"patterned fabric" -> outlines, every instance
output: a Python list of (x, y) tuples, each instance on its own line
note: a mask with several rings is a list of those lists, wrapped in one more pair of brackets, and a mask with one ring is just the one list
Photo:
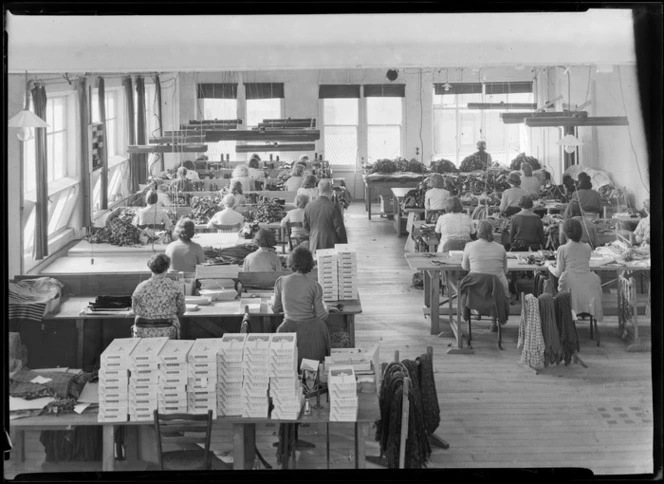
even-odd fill
[(571, 297), (569, 292), (561, 292), (554, 299), (556, 321), (557, 321), (561, 344), (563, 349), (563, 357), (566, 366), (569, 364), (574, 353), (580, 351), (577, 330), (571, 312)]
[(55, 279), (46, 277), (20, 281), (9, 281), (8, 308), (8, 315), (9, 319), (25, 319), (41, 322), (49, 302), (61, 296), (61, 289), (65, 286)]
[(424, 422), (428, 435), (432, 435), (439, 425), (440, 421), (440, 409), (437, 394), (434, 375), (432, 358), (425, 352), (416, 360), (419, 364), (418, 378), (419, 388), (422, 404), (422, 410)]
[[(76, 373), (53, 371), (42, 371), (38, 372), (27, 369), (22, 369), (10, 377), (10, 384), (9, 391), (11, 396), (16, 397), (29, 399), (50, 396), (57, 398), (67, 398), (71, 397), (78, 398), (85, 384), (91, 375), (83, 372)], [(32, 383), (32, 380), (39, 376), (51, 380), (44, 383)]]
[(179, 339), (180, 335), (180, 324), (176, 317), (171, 326), (161, 327), (139, 326), (136, 325), (132, 326), (132, 337), (137, 338), (162, 337), (166, 337), (170, 339)]
[(544, 358), (545, 346), (541, 326), (538, 300), (531, 294), (527, 294), (524, 298), (520, 322), (517, 348), (522, 349), (521, 362), (527, 364), (535, 369), (540, 369), (544, 367)]
[[(166, 319), (171, 320), (179, 338), (179, 321), (177, 316), (184, 314), (186, 308), (184, 294), (182, 286), (177, 282), (162, 276), (154, 276), (149, 279), (139, 284), (134, 292), (132, 296), (132, 306), (134, 313), (137, 317), (141, 317), (147, 320), (155, 320)], [(154, 332), (158, 333), (161, 331), (148, 331), (151, 329), (161, 329), (165, 333), (167, 328), (140, 328), (134, 335)], [(150, 337), (146, 335), (140, 337)]]
[(542, 331), (545, 345), (544, 360), (544, 365), (547, 366), (550, 364), (559, 364), (563, 358), (563, 350), (560, 342), (558, 329), (556, 319), (554, 301), (552, 295), (544, 293), (539, 296), (539, 307)]

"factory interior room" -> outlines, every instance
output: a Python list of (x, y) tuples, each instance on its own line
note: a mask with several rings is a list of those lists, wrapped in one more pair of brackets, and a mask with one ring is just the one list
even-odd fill
[[(227, 479), (276, 477), (309, 473), (316, 478), (379, 476), (393, 469), (421, 470), (423, 478), (489, 470), (571, 478), (651, 478), (662, 470), (661, 369), (661, 321), (662, 5), (636, 4), (574, 11), (390, 13), (228, 14), (148, 15), (32, 14), (6, 7), (6, 231), (8, 379), (5, 388), (4, 478), (90, 480), (107, 473), (114, 478)], [(661, 267), (651, 278), (652, 259)]]

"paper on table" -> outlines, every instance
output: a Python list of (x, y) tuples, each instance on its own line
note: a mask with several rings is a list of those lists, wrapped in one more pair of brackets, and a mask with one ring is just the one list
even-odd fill
[(95, 403), (99, 403), (98, 392), (98, 383), (87, 382), (82, 391), (78, 399), (78, 403), (88, 403), (86, 404)]
[[(223, 462), (227, 464), (233, 464), (234, 460), (233, 456), (233, 452), (230, 450), (221, 451), (219, 450), (213, 450), (213, 453)], [(204, 448), (204, 444), (202, 443), (198, 443), (197, 441), (196, 445), (203, 449)]]
[(79, 403), (75, 405), (74, 410), (76, 413), (81, 414), (84, 410), (90, 406), (90, 404), (88, 403)]
[(10, 396), (9, 406), (11, 411), (26, 410), (38, 409), (42, 409), (51, 402), (56, 399), (52, 397), (45, 397), (28, 400), (21, 398), (14, 397)]

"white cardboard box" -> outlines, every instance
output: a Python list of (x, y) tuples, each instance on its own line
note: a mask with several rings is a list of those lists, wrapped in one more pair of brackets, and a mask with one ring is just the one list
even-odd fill
[(116, 338), (110, 343), (102, 353), (100, 357), (101, 366), (103, 369), (106, 363), (123, 363), (126, 367), (129, 363), (129, 356), (140, 340), (139, 338)]
[(158, 357), (160, 362), (167, 365), (174, 364), (187, 364), (187, 356), (194, 343), (194, 340), (168, 340), (159, 353)]
[(157, 337), (153, 338), (140, 338), (138, 343), (129, 355), (135, 365), (140, 365), (158, 363), (158, 354), (169, 339), (166, 337)]
[(222, 338), (203, 338), (195, 340), (195, 341), (188, 355), (187, 359), (189, 363), (206, 362), (215, 362), (219, 351), (221, 347), (221, 342)]

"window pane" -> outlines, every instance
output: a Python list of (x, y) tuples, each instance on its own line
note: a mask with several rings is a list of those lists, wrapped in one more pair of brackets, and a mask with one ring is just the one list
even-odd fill
[(36, 172), (36, 142), (34, 139), (24, 144), (25, 149), (24, 158), (24, 191), (30, 191), (35, 189), (36, 185), (36, 178), (35, 180)]
[(53, 164), (52, 162), (53, 174), (49, 174), (49, 179), (52, 180), (62, 178), (65, 174), (66, 153), (65, 148), (65, 133), (60, 132), (52, 135), (53, 141), (53, 150), (49, 156), (52, 156)]
[(202, 119), (208, 120), (219, 119), (233, 119), (237, 118), (237, 100), (233, 99), (213, 99), (206, 98), (198, 100), (199, 108), (199, 117), (202, 113)]
[(115, 93), (107, 91), (105, 93), (105, 99), (106, 117), (107, 119), (111, 118), (115, 118), (116, 114), (115, 110), (116, 102)]
[(65, 102), (64, 98), (60, 97), (58, 98), (54, 98), (53, 113), (53, 119), (52, 130), (55, 131), (66, 129), (65, 108), (64, 102)]
[(25, 227), (24, 232), (24, 252), (31, 254), (34, 243), (35, 217), (35, 213), (34, 206), (30, 214)]
[(484, 97), (484, 102), (487, 103), (502, 103), (500, 102), (506, 103), (508, 102), (508, 98), (507, 94), (489, 94)]
[(532, 103), (533, 101), (533, 94), (531, 93), (511, 93), (513, 94), (508, 94), (508, 98), (510, 103)]
[[(487, 152), (493, 156), (494, 152), (504, 151), (505, 137), (504, 127), (507, 126), (502, 121), (499, 114), (500, 110), (485, 110), (486, 128), (485, 137), (486, 135)], [(498, 161), (494, 159), (493, 161)]]
[(48, 205), (50, 211), (52, 203), (55, 203), (55, 207), (49, 221), (48, 228), (48, 233), (49, 235), (53, 234), (56, 230), (58, 223), (66, 202), (69, 191), (65, 192), (61, 192), (54, 197), (50, 198), (55, 200), (53, 202), (49, 201)]
[(439, 156), (457, 163), (456, 144), (456, 110), (449, 110), (436, 109), (434, 112), (434, 152)]
[(115, 155), (116, 153), (117, 136), (116, 132), (117, 128), (116, 129), (117, 122), (114, 118), (113, 120), (107, 120), (106, 127), (107, 132), (106, 135), (107, 141), (106, 145), (107, 149), (107, 153), (109, 157)]
[(479, 111), (469, 111), (459, 111), (459, 133), (458, 131), (460, 153), (462, 158), (476, 152), (476, 144), (480, 136), (481, 122), (481, 116)]
[(357, 160), (357, 127), (335, 126), (325, 126), (324, 131), (324, 153), (325, 159), (330, 161), (331, 164), (355, 165)]
[[(235, 160), (237, 157), (235, 147), (237, 141), (223, 141), (207, 143), (208, 149), (204, 155), (208, 157), (208, 160), (213, 161), (220, 161), (223, 154), (225, 160), (227, 154), (231, 155), (230, 156), (230, 160)], [(264, 156), (261, 152), (262, 159)]]
[(324, 118), (326, 126), (335, 125), (357, 125), (359, 117), (358, 112), (359, 106), (358, 99), (342, 99), (324, 99)]
[(381, 158), (394, 158), (401, 155), (401, 126), (368, 126), (368, 161), (371, 162)]
[(91, 101), (92, 115), (91, 122), (102, 122), (101, 117), (100, 119), (99, 107), (98, 92), (94, 92)]
[(452, 107), (456, 107), (456, 95), (438, 95), (434, 94), (434, 99), (433, 101), (434, 105), (439, 106)]
[(482, 102), (482, 93), (476, 93), (472, 94), (457, 94), (458, 100), (458, 104), (459, 108), (467, 108), (467, 103), (478, 103)]
[(376, 97), (366, 98), (367, 104), (367, 123), (371, 125), (382, 124), (382, 125), (393, 124), (402, 124), (402, 98)]
[(247, 109), (247, 126), (256, 126), (265, 119), (278, 119), (282, 117), (281, 111), (282, 99), (278, 99), (254, 99), (246, 101)]

